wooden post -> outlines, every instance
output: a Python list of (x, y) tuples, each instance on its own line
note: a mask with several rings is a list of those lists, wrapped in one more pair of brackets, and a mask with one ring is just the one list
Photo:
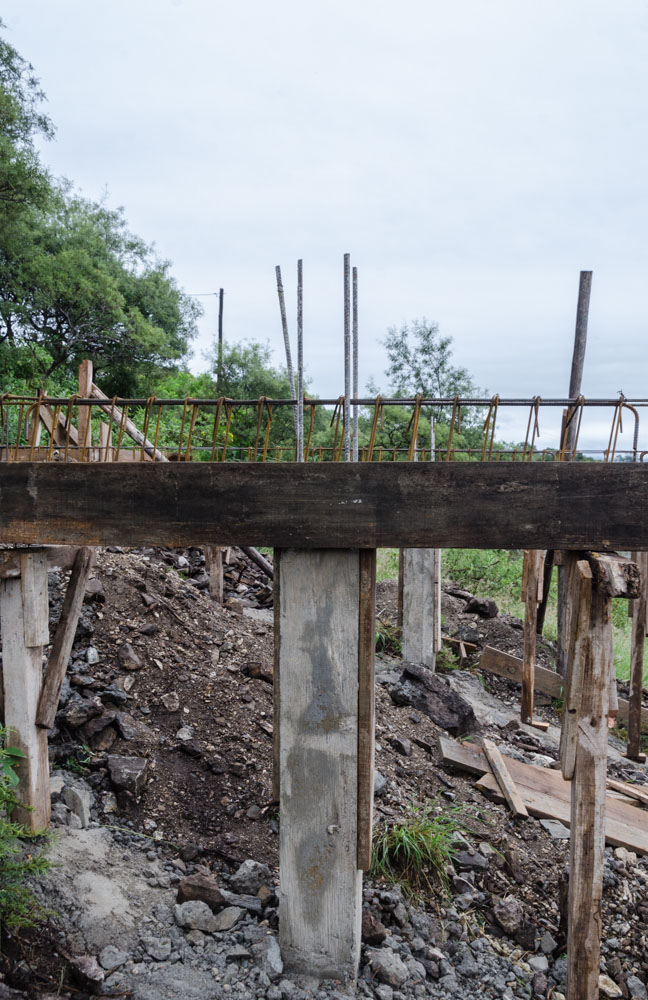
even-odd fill
[[(91, 436), (91, 407), (79, 406), (77, 419), (79, 448), (79, 460), (83, 461), (88, 457), (88, 451), (92, 445)], [(93, 374), (93, 364), (91, 360), (85, 360), (79, 365), (78, 382), (78, 394), (80, 398), (90, 398), (92, 394)]]
[(16, 766), (19, 782), (17, 793), (22, 806), (14, 811), (13, 818), (33, 832), (48, 827), (50, 817), (50, 800), (47, 732), (36, 727), (36, 713), (41, 688), (43, 645), (48, 641), (47, 572), (47, 558), (45, 554), (24, 552), (21, 556), (21, 577), (3, 579), (0, 583), (0, 612), (2, 639), (5, 725), (8, 731), (7, 745), (21, 749), (26, 756)]
[(74, 639), (88, 579), (94, 560), (94, 549), (87, 547), (83, 547), (78, 550), (64, 600), (60, 618), (48, 662), (37, 709), (36, 724), (46, 729), (53, 727), (63, 682)]
[(438, 611), (438, 587), (439, 572), (437, 566), (437, 553), (436, 549), (418, 548), (405, 548), (401, 552), (403, 582), (402, 597), (402, 654), (404, 660), (423, 664), (434, 669), (436, 652), (438, 648), (438, 631), (437, 627)]
[(360, 555), (359, 629), (358, 638), (358, 783), (357, 787), (358, 815), (358, 831), (357, 866), (361, 871), (368, 871), (371, 866), (373, 822), (374, 749), (375, 713), (375, 588), (376, 550), (361, 550)]
[[(358, 866), (358, 774), (370, 781), (371, 771), (368, 727), (373, 713), (367, 701), (371, 654), (366, 644), (373, 639), (373, 628), (367, 626), (373, 590), (373, 554), (351, 550), (284, 550), (280, 554), (279, 624), (278, 651), (281, 673), (279, 716), (281, 781), (280, 786), (281, 842), (280, 942), (284, 961), (289, 970), (349, 981), (355, 978), (359, 964), (362, 878)], [(359, 704), (359, 676), (364, 694)], [(359, 714), (366, 732), (359, 732)], [(357, 759), (360, 744), (363, 760)]]
[(525, 554), (523, 577), (523, 598), (525, 606), (524, 641), (521, 704), (521, 721), (532, 725), (533, 719), (535, 658), (536, 650), (538, 602), (542, 598), (541, 588), (541, 577), (544, 554), (543, 550), (527, 550)]
[(223, 570), (223, 548), (218, 546), (206, 545), (204, 548), (207, 572), (209, 576), (209, 590), (212, 600), (222, 605), (224, 597)]
[(648, 589), (648, 552), (637, 552), (636, 559), (640, 574), (640, 596), (631, 602), (632, 614), (632, 636), (628, 731), (627, 754), (628, 758), (642, 762), (646, 759), (641, 750), (640, 736), (641, 732), (641, 714), (643, 679), (644, 653), (646, 632)]
[(610, 610), (612, 596), (634, 597), (637, 593), (638, 573), (635, 565), (614, 555), (597, 555), (587, 553), (592, 578), (589, 620), (583, 615), (589, 585), (586, 568), (581, 561), (577, 563), (577, 597), (572, 596), (570, 622), (572, 638), (568, 649), (579, 647), (582, 658), (582, 680), (579, 703), (576, 708), (577, 722), (571, 797), (570, 875), (569, 889), (567, 1000), (589, 1000), (597, 996), (600, 961), (601, 911), (605, 838), (605, 803), (607, 768), (607, 724), (609, 697), (609, 677), (613, 662), (613, 649)]

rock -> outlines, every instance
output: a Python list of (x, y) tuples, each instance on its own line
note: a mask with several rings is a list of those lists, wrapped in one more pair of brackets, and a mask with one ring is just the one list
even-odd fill
[(609, 977), (603, 974), (599, 974), (599, 991), (601, 995), (610, 998), (617, 998), (623, 996), (623, 992), (619, 986)]
[(452, 633), (453, 637), (465, 642), (476, 644), (480, 644), (481, 638), (479, 631), (475, 628), (469, 625), (461, 625)]
[(136, 671), (141, 669), (144, 665), (141, 658), (129, 642), (123, 642), (118, 650), (118, 660), (121, 667), (126, 670), (131, 671)]
[(191, 740), (194, 735), (194, 731), (193, 727), (189, 726), (182, 726), (176, 733), (176, 739), (182, 742), (186, 742)]
[(488, 868), (489, 860), (480, 853), (476, 851), (460, 851), (453, 859), (456, 866), (461, 869), (466, 870), (484, 870)]
[(398, 737), (393, 737), (390, 741), (392, 746), (396, 752), (408, 758), (412, 756), (412, 745), (410, 739)]
[(84, 603), (105, 603), (106, 597), (102, 582), (98, 578), (89, 579), (86, 585), (83, 600)]
[(225, 955), (227, 961), (241, 961), (253, 957), (248, 949), (241, 945), (236, 945), (233, 947), (228, 949)]
[(553, 953), (557, 947), (557, 943), (549, 931), (545, 932), (540, 941), (540, 950), (546, 955)]
[(66, 805), (63, 802), (59, 801), (52, 804), (51, 811), (51, 822), (60, 825), (67, 825), (69, 811)]
[(138, 797), (145, 786), (148, 769), (148, 762), (146, 758), (110, 755), (107, 760), (110, 777), (116, 788), (127, 791)]
[(635, 975), (628, 975), (626, 979), (626, 984), (631, 1000), (647, 1000), (648, 996), (648, 992), (643, 982)]
[(79, 830), (83, 828), (81, 819), (76, 813), (69, 811), (67, 815), (67, 824), (70, 828)]
[(498, 614), (498, 607), (494, 600), (487, 598), (481, 598), (473, 596), (468, 601), (464, 609), (464, 613), (473, 614), (477, 614), (482, 617), (487, 618), (495, 618)]
[(165, 693), (161, 697), (161, 701), (164, 707), (167, 711), (174, 712), (178, 711), (180, 707), (180, 701), (178, 693), (174, 691)]
[(637, 860), (637, 854), (628, 850), (623, 847), (617, 847), (614, 851), (614, 857), (625, 865), (632, 864), (636, 864)]
[(235, 906), (252, 913), (257, 917), (261, 917), (263, 908), (261, 901), (258, 896), (253, 896), (245, 894), (237, 894), (224, 889), (220, 891), (228, 906)]
[(103, 714), (104, 708), (99, 698), (86, 698), (73, 694), (69, 700), (64, 710), (60, 713), (60, 717), (64, 724), (70, 728), (74, 729), (78, 728), (90, 720)]
[(398, 955), (390, 949), (384, 948), (379, 950), (375, 950), (367, 953), (367, 960), (374, 974), (379, 981), (397, 989), (404, 984), (409, 977), (409, 971), (404, 963)]
[(392, 987), (386, 984), (378, 984), (374, 989), (377, 1000), (393, 1000), (393, 991)]
[(213, 917), (213, 921), (210, 929), (213, 931), (228, 931), (238, 923), (245, 914), (245, 910), (241, 907), (231, 906), (222, 910)]
[(569, 839), (570, 835), (569, 829), (560, 822), (556, 820), (548, 819), (541, 819), (540, 823), (553, 839), (557, 840), (564, 839)]
[(522, 905), (515, 897), (510, 896), (496, 902), (493, 907), (493, 912), (496, 920), (500, 927), (509, 935), (514, 936), (524, 923), (524, 911)]
[(95, 736), (91, 738), (90, 742), (93, 749), (100, 753), (106, 752), (111, 749), (116, 740), (118, 735), (115, 729), (110, 724)]
[(99, 655), (97, 649), (93, 646), (89, 646), (86, 650), (85, 655), (87, 664), (95, 664), (99, 662)]
[(381, 945), (387, 937), (387, 930), (380, 920), (369, 910), (363, 910), (362, 915), (362, 931), (361, 936), (362, 942), (370, 945), (377, 946)]
[(78, 735), (83, 740), (88, 743), (98, 734), (111, 725), (114, 720), (116, 715), (116, 711), (104, 711), (102, 715), (91, 719), (80, 727)]
[(205, 903), (213, 910), (219, 910), (228, 904), (222, 893), (217, 881), (213, 876), (195, 874), (185, 878), (179, 883), (177, 893), (177, 902), (181, 904), (194, 899)]
[(543, 973), (547, 971), (549, 967), (549, 962), (545, 955), (536, 955), (534, 956), (530, 956), (527, 960), (528, 964), (534, 972), (541, 972)]
[(247, 809), (246, 813), (246, 817), (251, 820), (256, 821), (260, 819), (262, 815), (262, 810), (258, 805), (254, 804)]
[[(536, 972), (533, 978), (532, 986), (533, 996), (544, 999), (547, 995), (548, 985), (548, 978), (543, 972)], [(552, 995), (555, 997), (555, 993)]]
[(209, 906), (204, 902), (197, 900), (192, 900), (180, 904), (176, 904), (174, 908), (174, 916), (177, 923), (180, 927), (211, 933), (216, 929), (216, 918)]
[(53, 772), (50, 777), (50, 794), (52, 801), (56, 801), (61, 795), (66, 785), (65, 775), (60, 772)]
[(156, 734), (147, 726), (142, 722), (137, 721), (131, 716), (126, 713), (120, 711), (115, 714), (115, 722), (118, 730), (123, 739), (127, 741), (134, 740), (138, 740), (149, 743), (157, 740)]
[(386, 792), (388, 787), (388, 782), (386, 778), (379, 770), (375, 769), (373, 782), (374, 788), (374, 796), (379, 797), (383, 796)]
[(283, 963), (278, 942), (274, 936), (268, 935), (263, 940), (252, 945), (252, 950), (256, 963), (266, 974), (270, 980), (275, 980), (283, 973)]
[(119, 949), (112, 945), (107, 945), (100, 953), (98, 957), (99, 962), (103, 969), (109, 973), (122, 966), (128, 961), (129, 957), (128, 953)]
[(390, 691), (390, 696), (396, 705), (409, 705), (426, 714), (436, 724), (455, 736), (473, 732), (478, 728), (473, 709), (469, 702), (449, 687), (441, 677), (422, 665), (409, 663), (403, 663), (403, 672), (399, 681)]
[(73, 978), (81, 988), (89, 993), (94, 993), (98, 992), (105, 977), (105, 973), (94, 956), (88, 955), (72, 956), (69, 960), (68, 966)]
[(168, 959), (172, 950), (172, 944), (170, 938), (166, 938), (147, 937), (142, 941), (146, 953), (156, 961), (162, 962)]
[(230, 878), (230, 885), (233, 891), (238, 893), (252, 895), (256, 894), (263, 885), (267, 885), (272, 879), (270, 871), (267, 865), (258, 862), (251, 859), (247, 859)]
[(89, 789), (79, 783), (78, 784), (66, 786), (63, 792), (63, 800), (69, 809), (78, 816), (81, 823), (81, 828), (87, 829), (90, 822), (91, 794)]
[(100, 692), (99, 697), (104, 704), (111, 704), (117, 707), (121, 707), (126, 704), (128, 700), (128, 696), (127, 692), (116, 684), (113, 683)]

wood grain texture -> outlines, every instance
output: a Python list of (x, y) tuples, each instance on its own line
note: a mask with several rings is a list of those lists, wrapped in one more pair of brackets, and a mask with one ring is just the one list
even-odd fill
[(281, 765), (280, 756), (280, 701), (281, 679), (280, 645), (281, 625), (280, 573), (281, 549), (275, 549), (273, 555), (273, 609), (274, 631), (273, 692), (273, 754), (272, 797), (275, 802), (280, 802), (280, 769)]
[(280, 723), (281, 735), (280, 944), (287, 970), (346, 980), (355, 978), (359, 961), (362, 878), (357, 866), (358, 694), (359, 553), (355, 551), (281, 551), (280, 622), (280, 654), (281, 672)]
[(648, 464), (441, 463), (243, 464), (178, 463), (74, 464), (25, 462), (0, 464), (0, 542), (148, 545), (238, 544), (242, 539), (255, 546), (315, 548), (431, 547), (648, 549)]
[(78, 551), (64, 600), (60, 618), (54, 638), (38, 703), (36, 722), (38, 726), (48, 729), (53, 727), (61, 690), (73, 644), (86, 586), (94, 560), (94, 550), (88, 547), (81, 547)]
[(641, 582), (639, 597), (632, 602), (632, 630), (628, 730), (627, 756), (639, 760), (641, 755), (641, 722), (645, 639), (647, 616), (648, 586), (648, 552), (639, 552), (636, 556)]
[(598, 583), (592, 589), (590, 621), (587, 633), (588, 648), (584, 668), (575, 762), (571, 793), (570, 882), (569, 886), (567, 992), (568, 1000), (589, 1000), (597, 994), (599, 973), (606, 814), (607, 732), (609, 673), (613, 656), (612, 633), (610, 617), (611, 600), (602, 584)]
[[(54, 567), (65, 569), (71, 568), (76, 557), (77, 548), (73, 546), (47, 546), (40, 549), (46, 554), (48, 570)], [(17, 578), (21, 576), (21, 556), (26, 551), (21, 549), (9, 549), (0, 551), (0, 579)], [(35, 548), (28, 551), (40, 551)]]
[(437, 600), (437, 593), (435, 584), (436, 550), (425, 548), (404, 548), (401, 552), (402, 574), (403, 579), (402, 592), (402, 656), (407, 662), (421, 663), (433, 669), (435, 665), (436, 624), (438, 615)]
[(42, 663), (42, 647), (26, 647), (21, 581), (16, 578), (0, 581), (0, 611), (3, 659), (4, 719), (8, 732), (7, 745), (19, 748), (27, 755), (15, 767), (19, 777), (18, 798), (25, 808), (14, 809), (13, 818), (33, 832), (48, 827), (50, 816), (49, 770), (46, 731), (36, 727), (35, 718), (41, 685)]
[(46, 553), (42, 551), (26, 552), (21, 555), (21, 585), (22, 595), (25, 645), (29, 648), (41, 647), (49, 643), (49, 608), (47, 566), (48, 562)]
[(206, 568), (209, 578), (209, 589), (210, 597), (217, 603), (222, 605), (224, 597), (223, 578), (223, 549), (219, 546), (205, 545), (203, 549), (205, 557)]
[(524, 625), (521, 707), (521, 722), (531, 723), (533, 717), (534, 697), (534, 682), (537, 630), (538, 599), (541, 561), (544, 557), (544, 551), (535, 549), (525, 552), (526, 579), (524, 583), (525, 618)]
[(488, 739), (483, 739), (483, 746), (484, 752), (496, 780), (514, 816), (522, 818), (527, 818), (529, 814), (523, 802), (502, 756), (495, 743)]
[(358, 648), (358, 821), (357, 868), (367, 872), (371, 866), (373, 823), (374, 773), (375, 689), (375, 604), (376, 550), (360, 550), (360, 569)]
[(560, 749), (561, 773), (566, 780), (573, 779), (581, 713), (582, 696), (586, 661), (589, 650), (589, 636), (592, 590), (592, 572), (588, 563), (568, 552), (564, 566), (567, 582), (567, 606), (564, 621), (568, 623), (564, 705)]

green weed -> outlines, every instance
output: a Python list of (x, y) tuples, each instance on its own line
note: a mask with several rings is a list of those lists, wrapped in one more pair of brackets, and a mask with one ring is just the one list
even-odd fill
[(438, 799), (423, 805), (410, 805), (406, 819), (376, 829), (374, 836), (371, 872), (391, 883), (400, 885), (407, 893), (417, 893), (425, 890), (432, 891), (434, 881), (441, 884), (443, 891), (448, 892), (449, 884), (446, 868), (456, 852), (454, 845), (458, 831), (466, 828), (460, 814), (461, 807), (452, 807), (437, 814), (435, 809)]
[(381, 618), (377, 618), (375, 628), (375, 646), (376, 652), (382, 652), (394, 656), (400, 656), (402, 651), (401, 638), (401, 629), (394, 625), (383, 621)]

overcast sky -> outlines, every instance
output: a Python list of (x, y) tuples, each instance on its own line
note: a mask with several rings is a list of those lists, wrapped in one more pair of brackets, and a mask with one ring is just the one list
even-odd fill
[[(281, 363), (283, 352), (273, 266), (282, 264), (293, 337), (296, 259), (304, 258), (305, 359), (315, 392), (324, 397), (343, 392), (342, 253), (349, 251), (360, 272), (360, 385), (371, 376), (384, 386), (385, 357), (379, 343), (387, 327), (426, 315), (454, 340), (455, 362), (467, 368), (480, 388), (506, 396), (564, 396), (568, 387), (579, 270), (592, 269), (594, 275), (583, 391), (587, 397), (648, 396), (648, 300), (646, 294), (648, 211), (648, 0), (551, 0), (404, 0), (363, 4), (349, 0), (239, 0), (237, 4), (197, 0), (3, 0), (6, 37), (37, 69), (58, 134), (42, 153), (55, 174), (69, 176), (85, 195), (124, 206), (130, 226), (173, 262), (176, 279), (190, 293), (225, 289), (225, 333), (227, 340), (270, 340)], [(216, 299), (202, 298), (206, 311), (191, 367), (200, 370), (216, 329)]]

